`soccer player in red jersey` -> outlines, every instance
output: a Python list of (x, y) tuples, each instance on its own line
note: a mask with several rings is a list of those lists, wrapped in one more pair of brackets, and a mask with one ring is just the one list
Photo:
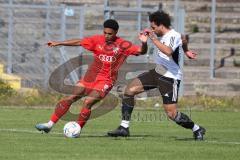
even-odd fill
[(91, 107), (100, 100), (104, 98), (112, 88), (117, 78), (118, 71), (120, 67), (124, 62), (128, 56), (132, 55), (136, 55), (145, 54), (147, 51), (147, 41), (148, 37), (140, 32), (139, 36), (139, 40), (142, 42), (142, 46), (135, 45), (130, 42), (123, 39), (117, 36), (119, 26), (117, 21), (112, 19), (104, 21), (103, 27), (104, 27), (102, 35), (95, 35), (81, 39), (76, 39), (68, 40), (60, 42), (54, 41), (49, 41), (48, 44), (49, 47), (61, 46), (81, 46), (89, 51), (93, 52), (94, 61), (89, 67), (84, 77), (76, 84), (76, 88), (73, 92), (73, 94), (64, 98), (57, 103), (56, 108), (50, 119), (48, 123), (42, 123), (35, 126), (39, 131), (43, 131), (47, 133), (51, 130), (54, 125), (70, 108), (71, 104), (75, 102), (81, 98), (87, 96), (84, 101), (77, 122), (82, 128), (85, 124), (90, 116), (91, 112)]

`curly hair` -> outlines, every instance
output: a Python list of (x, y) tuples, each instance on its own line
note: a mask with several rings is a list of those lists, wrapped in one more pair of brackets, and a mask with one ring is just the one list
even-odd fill
[(158, 11), (151, 13), (149, 16), (149, 20), (150, 22), (154, 22), (157, 26), (161, 25), (161, 24), (167, 28), (169, 28), (171, 25), (171, 19), (169, 15), (169, 14), (166, 13), (162, 11)]
[(116, 31), (118, 31), (119, 27), (118, 22), (116, 20), (112, 19), (110, 19), (106, 20), (103, 24), (103, 27), (106, 28), (110, 28)]

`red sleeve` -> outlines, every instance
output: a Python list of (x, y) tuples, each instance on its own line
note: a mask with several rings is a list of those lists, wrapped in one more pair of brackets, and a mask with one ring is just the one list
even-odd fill
[(96, 36), (92, 36), (90, 37), (86, 37), (81, 40), (80, 45), (84, 48), (90, 51), (93, 51), (95, 48)]
[(132, 46), (128, 49), (126, 51), (128, 55), (138, 55), (140, 50), (140, 46), (139, 46), (132, 44)]
[(126, 43), (125, 49), (126, 47), (125, 54), (130, 55), (138, 55), (140, 50), (140, 46), (136, 45), (132, 44), (134, 43), (129, 42), (128, 44)]

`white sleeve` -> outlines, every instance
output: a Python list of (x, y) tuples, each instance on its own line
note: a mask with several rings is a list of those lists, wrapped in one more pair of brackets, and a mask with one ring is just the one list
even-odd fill
[(167, 38), (166, 36), (165, 43), (164, 44), (169, 47), (174, 51), (177, 49), (175, 48), (177, 48), (181, 45), (182, 45), (181, 35), (176, 33), (177, 34), (170, 34)]

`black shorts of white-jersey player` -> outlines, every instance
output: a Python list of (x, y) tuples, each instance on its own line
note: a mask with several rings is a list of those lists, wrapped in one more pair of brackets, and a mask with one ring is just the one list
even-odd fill
[[(151, 24), (151, 29), (145, 29), (144, 31), (152, 41), (156, 48), (157, 48), (157, 52), (153, 54), (155, 54), (155, 61), (156, 65), (155, 69), (149, 71), (140, 75), (129, 83), (124, 91), (124, 95), (122, 99), (122, 120), (120, 126), (116, 130), (110, 131), (106, 134), (113, 137), (122, 136), (130, 136), (129, 129), (129, 124), (134, 106), (134, 97), (135, 95), (154, 88), (158, 88), (162, 96), (163, 102), (163, 107), (168, 117), (179, 125), (187, 129), (192, 129), (195, 140), (203, 140), (203, 135), (205, 134), (206, 130), (202, 127), (194, 123), (186, 114), (182, 113), (177, 110), (178, 94), (179, 86), (181, 81), (182, 75), (181, 70), (178, 64), (179, 58), (184, 49), (185, 54), (190, 58), (195, 58), (197, 55), (192, 52), (188, 52), (186, 46), (182, 46), (182, 42), (181, 35), (177, 32), (170, 28), (171, 22), (168, 13), (158, 11), (153, 13), (149, 16), (149, 20)], [(159, 39), (155, 36), (157, 35)]]

